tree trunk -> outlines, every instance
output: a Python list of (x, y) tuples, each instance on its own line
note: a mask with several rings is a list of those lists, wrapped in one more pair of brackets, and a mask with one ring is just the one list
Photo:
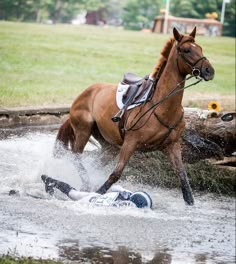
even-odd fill
[(200, 135), (203, 138), (211, 141), (216, 143), (223, 149), (224, 155), (228, 156), (232, 154), (232, 153), (236, 151), (236, 112), (227, 112), (221, 113), (223, 112), (217, 113), (212, 111), (208, 111), (195, 108), (185, 108), (186, 131), (194, 131)]

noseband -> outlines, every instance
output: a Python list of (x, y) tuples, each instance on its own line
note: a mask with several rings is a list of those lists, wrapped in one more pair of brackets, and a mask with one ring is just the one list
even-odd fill
[[(206, 60), (206, 57), (201, 57), (194, 62), (193, 63), (188, 60), (185, 56), (184, 54), (180, 49), (180, 48), (184, 43), (188, 42), (192, 42), (193, 41), (189, 39), (187, 40), (186, 40), (180, 44), (181, 43), (177, 43), (176, 47), (177, 49), (178, 54), (179, 56), (180, 55), (183, 60), (184, 60), (185, 64), (189, 66), (190, 67), (192, 71), (192, 75), (196, 77), (200, 77), (202, 70), (203, 61)], [(181, 72), (179, 66), (178, 60), (178, 56), (177, 57), (177, 65), (179, 72)], [(195, 66), (201, 61), (202, 61), (201, 66), (200, 68)]]

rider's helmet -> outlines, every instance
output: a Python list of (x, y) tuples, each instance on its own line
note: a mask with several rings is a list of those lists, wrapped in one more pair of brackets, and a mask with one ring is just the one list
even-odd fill
[(134, 192), (130, 197), (130, 201), (131, 201), (139, 208), (143, 208), (145, 207), (152, 208), (152, 200), (149, 194), (145, 192), (141, 191), (137, 191), (139, 192)]

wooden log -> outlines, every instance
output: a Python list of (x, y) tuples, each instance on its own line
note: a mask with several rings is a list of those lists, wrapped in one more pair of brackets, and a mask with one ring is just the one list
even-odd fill
[(227, 168), (229, 170), (235, 171), (236, 169), (236, 156), (233, 156), (229, 157), (225, 157), (221, 160), (210, 159), (208, 160), (211, 164), (215, 165), (219, 168), (225, 169)]
[(191, 130), (197, 133), (202, 137), (218, 144), (223, 150), (225, 155), (230, 155), (234, 152), (236, 152), (236, 112), (219, 112), (219, 113), (212, 111), (203, 110), (195, 108), (186, 108), (185, 110), (186, 130)]

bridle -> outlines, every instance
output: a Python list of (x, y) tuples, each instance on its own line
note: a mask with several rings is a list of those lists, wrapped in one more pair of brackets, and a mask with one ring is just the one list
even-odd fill
[[(178, 54), (176, 59), (177, 61), (177, 66), (180, 73), (181, 73), (179, 66), (178, 57), (179, 54), (185, 63), (187, 65), (191, 68), (192, 72), (192, 75), (196, 77), (200, 77), (203, 64), (204, 60), (208, 59), (207, 58), (203, 56), (204, 57), (201, 57), (194, 62), (193, 63), (187, 59), (183, 52), (182, 52), (180, 48), (183, 44), (187, 42), (192, 42), (193, 44), (193, 40), (192, 39), (188, 39), (182, 42), (181, 41), (176, 43), (177, 54)], [(201, 66), (200, 68), (195, 66), (201, 61), (202, 61)]]

